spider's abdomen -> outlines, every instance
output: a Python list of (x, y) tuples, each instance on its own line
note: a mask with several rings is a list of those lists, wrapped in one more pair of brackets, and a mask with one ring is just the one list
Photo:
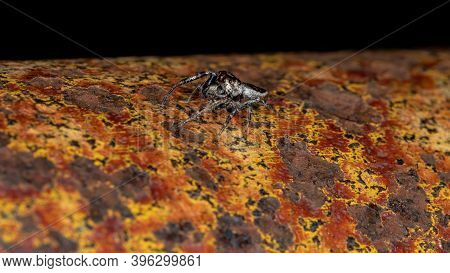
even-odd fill
[(242, 86), (242, 92), (244, 96), (250, 99), (256, 99), (264, 97), (268, 94), (267, 90), (264, 89), (248, 83), (244, 83), (240, 86)]

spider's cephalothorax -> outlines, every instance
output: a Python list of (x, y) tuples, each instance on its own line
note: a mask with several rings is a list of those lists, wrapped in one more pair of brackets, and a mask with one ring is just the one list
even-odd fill
[(164, 97), (162, 103), (164, 106), (177, 87), (181, 86), (201, 78), (208, 76), (208, 79), (195, 88), (188, 100), (188, 103), (193, 95), (198, 91), (209, 101), (204, 107), (197, 111), (187, 119), (183, 121), (179, 124), (179, 128), (183, 126), (187, 123), (199, 117), (206, 112), (211, 112), (217, 109), (226, 109), (229, 113), (224, 125), (219, 132), (218, 136), (226, 129), (234, 115), (246, 108), (248, 109), (248, 117), (250, 120), (251, 110), (251, 106), (257, 103), (261, 103), (268, 106), (264, 99), (268, 93), (265, 89), (241, 81), (231, 73), (226, 71), (220, 71), (216, 72), (208, 71), (200, 72), (193, 76), (189, 77), (183, 79), (173, 86), (169, 92)]

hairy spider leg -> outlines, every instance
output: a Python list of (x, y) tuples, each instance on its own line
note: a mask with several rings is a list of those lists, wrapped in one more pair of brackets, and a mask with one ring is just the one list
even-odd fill
[(211, 85), (212, 81), (216, 79), (216, 75), (214, 74), (212, 74), (206, 81), (197, 86), (186, 101), (186, 103), (189, 103), (193, 96), (199, 91), (203, 94), (205, 88), (206, 88)]
[(207, 105), (190, 116), (190, 117), (183, 121), (179, 123), (178, 127), (182, 127), (187, 123), (198, 118), (199, 117), (203, 114), (212, 111), (223, 104), (227, 102), (227, 99), (222, 99), (224, 100), (219, 100), (208, 103)]
[(237, 111), (240, 111), (246, 108), (247, 107), (252, 106), (250, 105), (260, 102), (264, 101), (260, 98), (256, 98), (256, 99), (249, 100), (244, 102), (240, 105), (238, 107), (239, 110)]
[(260, 102), (270, 110), (274, 110), (273, 106), (267, 103), (267, 101), (262, 99)]
[(162, 104), (163, 106), (167, 104), (168, 100), (175, 90), (178, 87), (186, 84), (208, 75), (215, 75), (215, 72), (209, 71), (203, 71), (205, 72), (200, 72), (193, 76), (185, 78), (181, 80), (171, 88), (169, 92), (165, 95), (162, 101)]
[(204, 88), (203, 87), (204, 83), (203, 83), (199, 85), (198, 85), (190, 95), (186, 101), (186, 103), (189, 103), (194, 95), (200, 90)]
[[(271, 110), (275, 109), (263, 99), (256, 99), (254, 100), (249, 102), (250, 105), (248, 105), (247, 112), (246, 130), (245, 135), (247, 136), (249, 132), (249, 127), (252, 121), (252, 109), (251, 104), (258, 102), (262, 103), (262, 104)], [(245, 108), (244, 106), (243, 108)]]
[(246, 123), (245, 138), (247, 137), (249, 132), (249, 128), (252, 118), (252, 107), (248, 107), (247, 110), (247, 119)]
[[(233, 117), (239, 112), (244, 109), (248, 107), (249, 110), (248, 115), (249, 113), (249, 118), (251, 118), (251, 108), (250, 106), (255, 103), (263, 101), (259, 98), (251, 100), (250, 100), (243, 103), (236, 107), (228, 116), (224, 124), (216, 136), (217, 139), (229, 125)], [(247, 123), (247, 127), (249, 122), (249, 120)]]
[(238, 113), (237, 107), (235, 110), (234, 110), (228, 115), (226, 120), (224, 124), (221, 128), (219, 132), (216, 134), (216, 138), (219, 138), (220, 136), (223, 132), (229, 125), (229, 124), (234, 116)]

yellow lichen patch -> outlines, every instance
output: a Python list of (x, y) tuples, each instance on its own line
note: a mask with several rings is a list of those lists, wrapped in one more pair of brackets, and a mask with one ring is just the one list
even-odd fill
[(33, 201), (34, 214), (37, 219), (38, 226), (40, 230), (51, 229), (56, 229), (68, 238), (76, 238), (75, 234), (78, 229), (83, 226), (84, 219), (86, 215), (87, 205), (78, 192), (74, 191), (67, 191), (62, 187), (58, 186), (56, 187), (44, 192), (37, 198)]
[(6, 243), (10, 243), (18, 240), (18, 234), (20, 234), (21, 224), (13, 219), (1, 219), (0, 222), (0, 231), (2, 235), (1, 240)]

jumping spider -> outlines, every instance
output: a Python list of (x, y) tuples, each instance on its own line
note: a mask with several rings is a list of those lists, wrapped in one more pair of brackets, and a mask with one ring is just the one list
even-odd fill
[(196, 87), (191, 94), (187, 101), (188, 103), (196, 92), (200, 92), (203, 98), (207, 98), (208, 102), (204, 107), (195, 112), (188, 118), (178, 124), (178, 128), (182, 128), (187, 123), (198, 118), (203, 114), (208, 112), (212, 112), (218, 109), (226, 109), (229, 114), (224, 124), (216, 136), (217, 139), (228, 126), (232, 119), (237, 113), (246, 108), (248, 109), (248, 119), (247, 124), (249, 124), (251, 117), (251, 108), (254, 104), (259, 103), (269, 106), (264, 99), (268, 93), (265, 89), (241, 81), (231, 73), (227, 71), (207, 71), (200, 72), (195, 75), (183, 79), (173, 86), (170, 90), (164, 97), (162, 101), (163, 106), (167, 105), (168, 100), (177, 87), (184, 85), (208, 75), (208, 79)]

